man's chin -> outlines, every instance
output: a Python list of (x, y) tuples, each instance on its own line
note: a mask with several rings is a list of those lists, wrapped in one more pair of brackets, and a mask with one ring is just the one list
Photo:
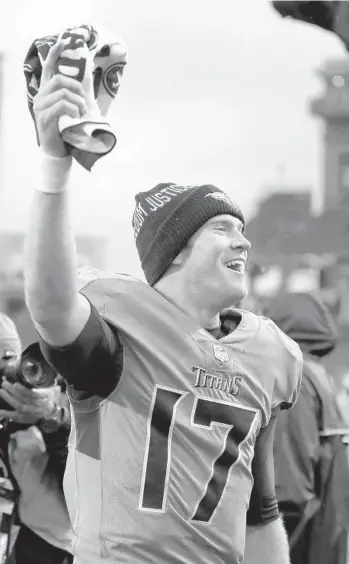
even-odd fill
[(239, 295), (234, 298), (234, 301), (232, 305), (236, 307), (246, 298), (248, 293), (246, 288), (245, 291), (241, 292)]
[(246, 286), (243, 282), (240, 287), (238, 286), (234, 287), (229, 293), (230, 294), (227, 293), (226, 299), (223, 301), (227, 304), (223, 308), (235, 307), (243, 300), (247, 297), (248, 291)]

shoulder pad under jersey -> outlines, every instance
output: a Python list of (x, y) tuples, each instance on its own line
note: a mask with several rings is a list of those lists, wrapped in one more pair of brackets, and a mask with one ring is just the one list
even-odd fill
[(263, 322), (269, 325), (274, 331), (279, 341), (285, 348), (297, 361), (302, 362), (303, 358), (302, 352), (298, 344), (281, 330), (270, 318), (262, 317)]
[(79, 291), (81, 290), (91, 282), (106, 279), (115, 279), (120, 280), (139, 281), (138, 279), (129, 275), (125, 274), (121, 274), (114, 271), (105, 271), (88, 266), (84, 266), (78, 269), (78, 287)]

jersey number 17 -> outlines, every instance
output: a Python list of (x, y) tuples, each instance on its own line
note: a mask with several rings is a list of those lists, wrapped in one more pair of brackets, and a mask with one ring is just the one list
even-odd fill
[[(228, 429), (221, 452), (213, 462), (211, 476), (191, 518), (195, 522), (209, 523), (222, 497), (231, 469), (238, 460), (239, 456), (239, 446), (248, 436), (257, 414), (255, 410), (247, 409), (228, 402), (195, 396), (191, 417), (191, 425), (201, 428), (207, 431), (212, 431), (214, 425), (226, 426)], [(175, 422), (175, 416), (178, 405), (188, 393), (157, 385), (155, 389), (148, 419), (147, 442), (144, 462), (139, 509), (155, 512), (164, 512), (166, 505), (167, 489), (169, 480), (171, 457), (171, 443)]]

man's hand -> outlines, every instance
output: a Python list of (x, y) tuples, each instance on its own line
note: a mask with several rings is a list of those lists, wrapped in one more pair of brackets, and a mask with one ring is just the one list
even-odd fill
[(31, 460), (37, 456), (46, 453), (46, 447), (45, 442), (39, 429), (36, 426), (32, 426), (27, 429), (22, 431), (18, 431), (12, 434), (11, 437), (9, 454), (11, 463), (26, 462)]
[(63, 115), (67, 115), (73, 118), (79, 118), (87, 112), (84, 90), (80, 82), (72, 78), (55, 73), (57, 62), (64, 48), (64, 42), (58, 41), (50, 50), (43, 66), (40, 89), (34, 101), (34, 111), (39, 140), (42, 148), (48, 155), (55, 157), (63, 157), (67, 155), (67, 151), (58, 128), (58, 119)]
[(247, 527), (245, 553), (243, 560), (244, 564), (291, 564), (287, 534), (281, 518), (275, 520), (263, 525)]
[(29, 389), (17, 382), (13, 384), (4, 379), (0, 391), (0, 397), (14, 410), (0, 410), (0, 419), (6, 419), (16, 423), (25, 424), (36, 424), (40, 419), (49, 418), (53, 412), (56, 402), (57, 396), (60, 391), (59, 387), (44, 388), (38, 389)]

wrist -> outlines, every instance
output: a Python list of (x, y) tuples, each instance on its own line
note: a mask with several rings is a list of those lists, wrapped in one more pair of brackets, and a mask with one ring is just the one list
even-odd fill
[(66, 191), (69, 182), (70, 172), (72, 165), (72, 156), (68, 155), (60, 157), (50, 155), (41, 150), (40, 161), (40, 179), (37, 187), (37, 191), (49, 194), (58, 194)]

